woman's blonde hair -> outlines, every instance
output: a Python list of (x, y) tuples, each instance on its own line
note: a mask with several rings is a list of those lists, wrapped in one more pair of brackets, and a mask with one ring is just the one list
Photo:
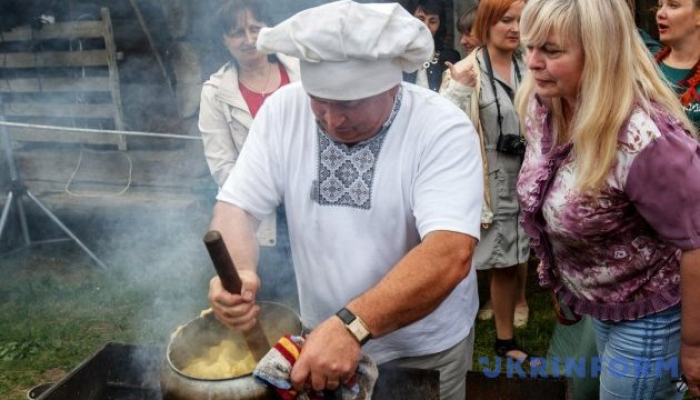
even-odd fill
[[(618, 147), (618, 134), (635, 107), (639, 106), (650, 114), (654, 114), (653, 103), (681, 121), (690, 132), (694, 132), (694, 128), (684, 113), (676, 96), (663, 80), (658, 69), (639, 36), (629, 8), (624, 0), (530, 0), (524, 9), (521, 19), (521, 41), (528, 47), (541, 47), (553, 33), (562, 41), (559, 45), (564, 46), (579, 44), (584, 54), (584, 62), (578, 93), (577, 108), (568, 122), (565, 117), (561, 98), (544, 99), (553, 111), (554, 144), (565, 143), (567, 129), (573, 144), (573, 154), (577, 167), (577, 185), (580, 190), (598, 193), (603, 186), (613, 164)], [(516, 106), (522, 121), (527, 117), (527, 104), (534, 94), (535, 86), (532, 74), (528, 74), (519, 90)]]

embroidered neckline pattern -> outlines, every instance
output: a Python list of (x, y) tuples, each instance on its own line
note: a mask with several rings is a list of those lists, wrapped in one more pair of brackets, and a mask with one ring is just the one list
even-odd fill
[(334, 141), (327, 135), (321, 126), (317, 123), (318, 157), (318, 172), (317, 179), (313, 181), (311, 191), (311, 199), (322, 205), (351, 207), (361, 209), (371, 209), (372, 187), (377, 161), (385, 138), (400, 108), (403, 88), (400, 87), (393, 104), (391, 114), (378, 133), (370, 139), (351, 145)]

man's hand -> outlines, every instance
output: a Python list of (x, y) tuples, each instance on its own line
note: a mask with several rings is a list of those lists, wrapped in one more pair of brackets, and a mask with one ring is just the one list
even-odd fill
[(223, 288), (220, 278), (217, 276), (211, 279), (208, 297), (215, 315), (217, 319), (225, 325), (232, 329), (246, 331), (250, 329), (254, 324), (259, 313), (259, 307), (255, 302), (255, 296), (260, 285), (260, 280), (256, 273), (252, 271), (242, 270), (238, 271), (242, 284), (241, 295), (230, 293)]
[(472, 62), (468, 62), (466, 58), (454, 64), (449, 62), (445, 62), (445, 64), (449, 70), (452, 78), (463, 85), (470, 87), (476, 87), (476, 75), (475, 66)]
[(295, 390), (302, 391), (310, 387), (317, 391), (325, 389), (334, 390), (340, 385), (351, 380), (355, 374), (361, 355), (360, 345), (354, 337), (348, 332), (343, 323), (338, 317), (332, 316), (314, 329), (306, 339), (299, 358), (294, 365), (291, 374), (292, 384)]

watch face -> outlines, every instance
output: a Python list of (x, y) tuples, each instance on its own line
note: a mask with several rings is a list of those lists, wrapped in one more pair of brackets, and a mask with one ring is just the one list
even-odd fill
[(347, 326), (351, 333), (353, 334), (360, 344), (363, 344), (369, 339), (370, 333), (358, 319), (355, 319)]

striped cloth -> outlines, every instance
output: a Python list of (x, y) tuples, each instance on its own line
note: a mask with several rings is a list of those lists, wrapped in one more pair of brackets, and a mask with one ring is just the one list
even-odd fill
[(304, 340), (303, 336), (284, 335), (260, 361), (253, 372), (255, 378), (275, 388), (282, 400), (311, 400), (330, 399), (353, 400), (370, 399), (378, 373), (377, 366), (369, 356), (362, 354), (356, 375), (350, 382), (342, 385), (334, 392), (315, 391), (311, 389), (299, 394), (292, 388), (290, 376), (293, 365), (299, 357)]

